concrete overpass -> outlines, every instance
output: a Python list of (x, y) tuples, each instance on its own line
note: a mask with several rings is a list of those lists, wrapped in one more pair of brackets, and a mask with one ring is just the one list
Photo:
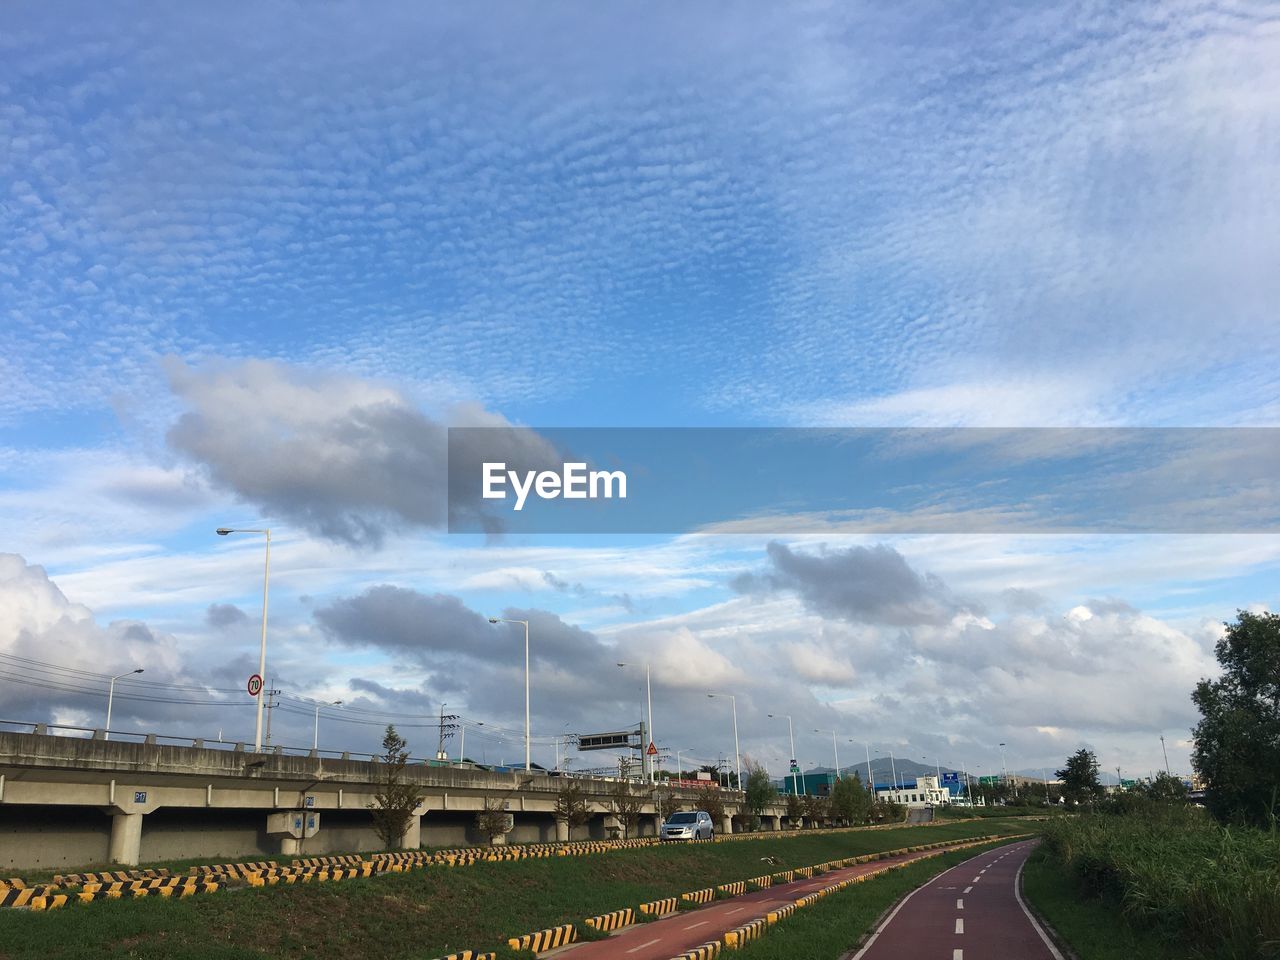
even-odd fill
[[(238, 744), (160, 743), (154, 735), (139, 742), (108, 741), (101, 730), (82, 736), (54, 736), (41, 724), (34, 733), (0, 733), (0, 869), (62, 868), (109, 861), (124, 864), (184, 858), (232, 859), (380, 849), (370, 812), (380, 764), (343, 755), (255, 753)], [(486, 799), (502, 802), (514, 820), (511, 842), (544, 842), (569, 839), (567, 826), (555, 818), (556, 798), (565, 778), (538, 772), (498, 773), (468, 765), (410, 764), (405, 779), (419, 786), (423, 798), (401, 843), (406, 848), (473, 845), (484, 842), (474, 822)], [(574, 777), (586, 792), (590, 819), (572, 838), (605, 838), (617, 823), (610, 797), (620, 785), (615, 779)], [(318, 832), (306, 839), (293, 839), (280, 824), (289, 811), (320, 813)], [(637, 784), (633, 790), (643, 796), (638, 834), (655, 835), (658, 822), (652, 787)], [(742, 792), (723, 791), (726, 814), (720, 831), (731, 832), (744, 813)], [(782, 829), (786, 810), (780, 805), (764, 810), (764, 827)], [(675, 788), (687, 809), (695, 806), (695, 791)]]

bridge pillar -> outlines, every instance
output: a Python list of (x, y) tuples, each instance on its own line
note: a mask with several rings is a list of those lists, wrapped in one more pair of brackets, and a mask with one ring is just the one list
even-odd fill
[(109, 858), (111, 862), (131, 866), (139, 864), (142, 828), (144, 813), (112, 813), (112, 820), (109, 847)]
[(782, 830), (782, 816), (776, 815), (771, 818), (772, 822), (772, 830), (776, 832)]
[(302, 852), (302, 839), (286, 836), (281, 836), (280, 851), (281, 855), (292, 856), (299, 856)]
[(555, 821), (556, 837), (556, 842), (567, 842), (570, 838), (570, 830), (568, 821), (558, 819)]
[(400, 848), (414, 850), (421, 848), (421, 831), (422, 815), (414, 812), (409, 818), (405, 831), (400, 840)]
[(726, 813), (722, 818), (720, 832), (725, 835), (731, 835), (733, 832), (733, 821), (731, 816)]

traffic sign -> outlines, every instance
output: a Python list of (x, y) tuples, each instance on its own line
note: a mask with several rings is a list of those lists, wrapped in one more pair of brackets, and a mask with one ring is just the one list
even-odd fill
[(1002, 779), (998, 776), (982, 776), (978, 778), (981, 785), (998, 785)]
[(799, 774), (800, 770), (797, 764), (793, 761), (790, 767), (790, 773), (795, 774)]
[(654, 742), (650, 741), (649, 745), (646, 752), (650, 756), (658, 756), (658, 750)]
[(247, 683), (246, 688), (249, 695), (256, 698), (261, 692), (263, 684), (263, 680), (260, 675), (254, 674), (249, 677)]

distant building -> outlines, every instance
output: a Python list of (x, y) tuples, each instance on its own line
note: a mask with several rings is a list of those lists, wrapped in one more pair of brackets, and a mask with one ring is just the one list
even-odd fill
[(877, 798), (897, 803), (909, 807), (940, 806), (951, 802), (952, 794), (948, 788), (940, 785), (937, 776), (920, 776), (912, 783), (902, 783), (896, 786), (883, 787), (877, 784), (876, 793)]

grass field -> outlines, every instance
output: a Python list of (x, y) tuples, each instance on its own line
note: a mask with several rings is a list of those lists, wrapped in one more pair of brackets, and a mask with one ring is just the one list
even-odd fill
[[(459, 949), (495, 949), (507, 937), (715, 884), (822, 861), (941, 840), (1027, 831), (1025, 822), (986, 821), (808, 836), (790, 836), (729, 843), (644, 848), (592, 856), (484, 864), (462, 868), (433, 868), (360, 880), (286, 887), (238, 889), (176, 901), (155, 898), (99, 902), (46, 913), (0, 910), (0, 957), (4, 960), (70, 960), (74, 958), (259, 958), (308, 957), (347, 960), (355, 953), (386, 958), (434, 958)], [(778, 857), (780, 867), (760, 863), (763, 856)]]
[(1189, 951), (1168, 943), (1150, 933), (1134, 930), (1114, 906), (1084, 896), (1076, 879), (1051, 853), (1042, 847), (1032, 854), (1023, 870), (1024, 895), (1080, 960), (1184, 960), (1193, 956)]

